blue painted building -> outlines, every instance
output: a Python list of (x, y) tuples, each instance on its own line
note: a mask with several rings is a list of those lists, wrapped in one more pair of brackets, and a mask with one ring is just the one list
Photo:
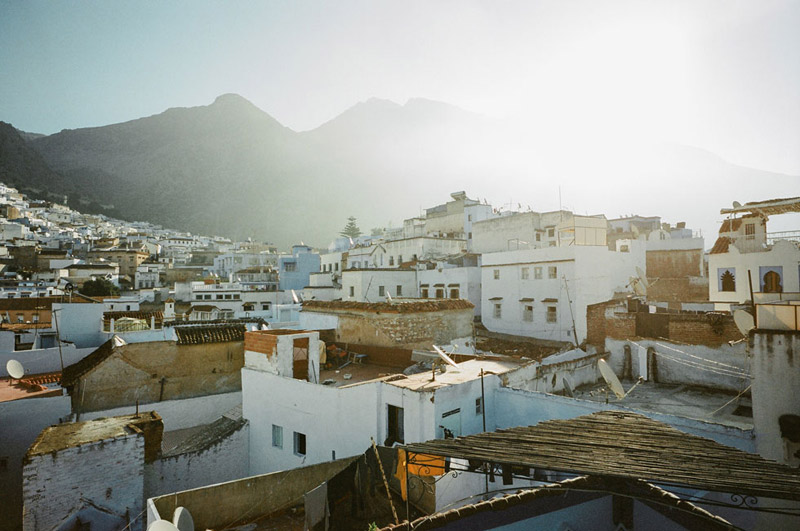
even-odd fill
[(319, 254), (313, 252), (311, 248), (305, 245), (296, 245), (292, 247), (292, 254), (278, 257), (279, 279), (279, 290), (293, 290), (298, 291), (309, 285), (309, 279), (310, 273), (319, 271), (321, 262)]

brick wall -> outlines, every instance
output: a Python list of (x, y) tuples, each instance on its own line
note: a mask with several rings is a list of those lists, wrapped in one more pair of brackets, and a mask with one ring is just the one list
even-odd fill
[[(30, 531), (54, 528), (75, 511), (87, 504), (84, 500), (88, 500), (121, 516), (128, 514), (131, 520), (144, 510), (144, 472), (145, 438), (140, 432), (128, 436), (85, 444), (60, 451), (31, 457), (23, 469), (23, 530)], [(143, 529), (141, 517), (130, 529)]]
[(276, 334), (270, 334), (265, 331), (254, 331), (245, 333), (244, 348), (245, 351), (258, 352), (272, 356), (276, 351), (278, 338)]
[(703, 262), (703, 249), (687, 249), (685, 250), (672, 250), (650, 251), (646, 252), (646, 266), (647, 276), (651, 278), (673, 278), (695, 276), (700, 275), (701, 265)]
[(711, 314), (678, 314), (670, 315), (669, 330), (669, 339), (679, 342), (698, 345), (717, 346), (743, 338), (742, 335), (736, 326), (731, 315), (725, 314), (709, 313)]
[(651, 280), (651, 284), (648, 288), (648, 298), (652, 300), (670, 302), (696, 302), (708, 300), (708, 279), (704, 277), (696, 277), (665, 278), (661, 277), (656, 280)]

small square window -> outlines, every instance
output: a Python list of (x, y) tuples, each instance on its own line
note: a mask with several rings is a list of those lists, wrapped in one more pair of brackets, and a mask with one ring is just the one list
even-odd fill
[(527, 267), (522, 267), (521, 270), (521, 279), (525, 280), (529, 279), (529, 268)]
[(476, 415), (479, 415), (483, 413), (483, 401), (482, 397), (480, 397), (475, 399), (475, 411)]
[(283, 430), (282, 426), (274, 425), (273, 423), (272, 428), (272, 446), (278, 448), (283, 449)]
[(493, 314), (494, 318), (498, 319), (502, 318), (502, 307), (500, 303), (495, 303), (494, 306), (494, 312)]
[(494, 269), (493, 272), (493, 278), (496, 280), (500, 279), (500, 270), (498, 269)]
[(557, 279), (558, 275), (557, 268), (557, 266), (549, 266), (548, 269), (548, 278), (551, 279)]
[(421, 293), (420, 297), (423, 298), (427, 299), (429, 296), (429, 288), (425, 287), (423, 288), (421, 288)]
[(451, 288), (450, 291), (450, 298), (452, 299), (456, 299), (460, 298), (460, 289), (458, 288)]
[(540, 266), (538, 266), (534, 268), (534, 278), (537, 279), (542, 279), (543, 277), (543, 268)]
[(444, 289), (442, 288), (436, 288), (436, 298), (439, 299), (444, 298)]
[(554, 228), (549, 228), (548, 231), (548, 236), (549, 238), (553, 238), (554, 236)]
[(402, 296), (402, 285), (397, 285), (396, 288), (396, 296)]
[(294, 451), (295, 455), (301, 456), (305, 456), (307, 451), (306, 444), (306, 435), (298, 432), (294, 432)]
[(557, 321), (557, 308), (554, 306), (548, 306), (547, 309), (547, 322), (550, 323), (556, 323)]
[(349, 289), (349, 295), (350, 297), (354, 297), (354, 286), (350, 286)]
[(380, 297), (384, 297), (385, 295), (385, 287), (383, 286), (379, 286), (378, 289), (378, 294)]

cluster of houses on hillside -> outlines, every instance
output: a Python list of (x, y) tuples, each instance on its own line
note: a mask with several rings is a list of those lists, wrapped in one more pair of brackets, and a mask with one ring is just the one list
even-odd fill
[(505, 211), (459, 193), (399, 226), (336, 239), (326, 250), (299, 244), (282, 253), (272, 245), (179, 233), (152, 225), (81, 214), (59, 205), (32, 200), (0, 185), (0, 266), (0, 504), (4, 509), (0, 529), (167, 529), (165, 519), (181, 529), (367, 529), (371, 523), (391, 529), (461, 528), (670, 529), (793, 528), (800, 520), (800, 370), (794, 359), (800, 333), (800, 232), (767, 233), (768, 217), (800, 210), (800, 198), (768, 200), (722, 209), (719, 237), (708, 245), (682, 222), (670, 224), (657, 217), (580, 216), (570, 212)]

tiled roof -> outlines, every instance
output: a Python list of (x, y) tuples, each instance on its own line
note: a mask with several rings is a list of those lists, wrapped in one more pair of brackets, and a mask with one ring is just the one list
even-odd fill
[(247, 423), (247, 420), (243, 419), (234, 420), (224, 416), (194, 433), (179, 443), (179, 444), (162, 455), (162, 457), (174, 457), (182, 454), (199, 452), (208, 448), (220, 442), (233, 433), (237, 431)]
[(372, 303), (349, 301), (305, 301), (302, 306), (303, 311), (314, 311), (323, 312), (327, 310), (343, 310), (377, 312), (394, 313), (407, 313), (432, 312), (446, 310), (454, 310), (471, 309), (475, 307), (470, 301), (462, 299), (422, 299), (409, 302), (398, 302), (390, 303), (386, 302)]
[(182, 345), (188, 345), (238, 341), (243, 341), (246, 328), (244, 324), (220, 324), (216, 325), (194, 326), (191, 325), (183, 326), (175, 326), (174, 329), (178, 338), (177, 344)]
[(729, 237), (721, 236), (716, 241), (714, 245), (710, 251), (710, 254), (723, 254), (728, 252), (729, 247), (733, 240)]
[(738, 232), (741, 226), (742, 222), (742, 218), (736, 218), (734, 219), (728, 219), (724, 220), (719, 230), (719, 233)]

